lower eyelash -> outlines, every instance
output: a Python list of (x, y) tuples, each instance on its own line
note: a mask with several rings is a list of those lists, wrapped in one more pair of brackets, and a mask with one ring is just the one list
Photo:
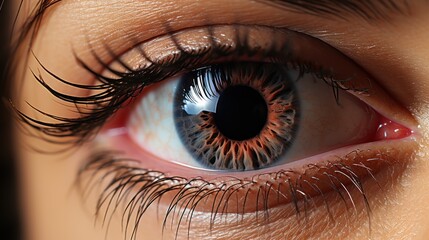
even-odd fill
[[(163, 228), (176, 226), (176, 237), (178, 236), (180, 227), (186, 224), (188, 235), (191, 228), (191, 221), (196, 211), (200, 211), (207, 206), (200, 206), (210, 204), (210, 229), (214, 228), (219, 219), (233, 215), (242, 220), (247, 213), (254, 212), (257, 223), (263, 215), (262, 224), (270, 221), (270, 209), (279, 205), (289, 204), (295, 213), (298, 221), (303, 218), (306, 222), (313, 206), (316, 207), (315, 198), (321, 197), (329, 218), (334, 221), (333, 213), (330, 208), (331, 203), (325, 195), (329, 192), (333, 192), (340, 198), (348, 212), (351, 207), (357, 213), (357, 199), (352, 196), (351, 192), (357, 190), (365, 207), (368, 218), (371, 219), (371, 209), (363, 183), (366, 178), (372, 179), (381, 188), (375, 175), (383, 164), (389, 163), (385, 154), (368, 150), (351, 152), (344, 157), (324, 164), (316, 164), (308, 165), (304, 171), (300, 172), (291, 169), (277, 172), (258, 175), (246, 180), (231, 177), (221, 181), (207, 181), (200, 178), (187, 178), (171, 176), (166, 176), (164, 173), (140, 168), (138, 162), (131, 159), (121, 158), (119, 153), (108, 151), (100, 152), (93, 155), (90, 161), (80, 169), (76, 184), (85, 199), (96, 186), (101, 187), (102, 192), (99, 196), (96, 206), (96, 215), (103, 218), (102, 224), (108, 226), (114, 213), (118, 211), (120, 206), (125, 203), (122, 215), (122, 226), (125, 233), (131, 233), (128, 239), (136, 239), (140, 221), (150, 206), (160, 204), (162, 197), (172, 193), (173, 197), (164, 217)], [(239, 192), (245, 192), (243, 201), (238, 202)]]

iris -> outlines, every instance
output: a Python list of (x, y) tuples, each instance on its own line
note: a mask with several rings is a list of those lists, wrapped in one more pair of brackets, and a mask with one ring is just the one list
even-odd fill
[(188, 152), (201, 164), (212, 169), (221, 170), (248, 170), (262, 168), (273, 164), (286, 153), (288, 148), (292, 143), (297, 126), (298, 108), (298, 101), (293, 81), (291, 80), (286, 67), (279, 64), (270, 63), (232, 62), (200, 68), (183, 75), (176, 90), (174, 100), (174, 118), (178, 135)]

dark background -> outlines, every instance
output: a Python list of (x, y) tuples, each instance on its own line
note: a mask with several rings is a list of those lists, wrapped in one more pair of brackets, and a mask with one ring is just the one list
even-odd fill
[[(8, 109), (7, 103), (10, 81), (5, 72), (7, 62), (10, 49), (8, 45), (10, 29), (6, 26), (10, 26), (8, 13), (10, 12), (10, 3), (17, 0), (5, 0), (5, 3), (0, 11), (0, 239), (9, 240), (16, 240), (21, 238), (21, 234), (19, 222), (17, 189), (16, 172), (16, 162), (13, 158), (12, 149), (12, 139), (10, 123), (11, 118)], [(0, 6), (2, 1), (0, 0)]]

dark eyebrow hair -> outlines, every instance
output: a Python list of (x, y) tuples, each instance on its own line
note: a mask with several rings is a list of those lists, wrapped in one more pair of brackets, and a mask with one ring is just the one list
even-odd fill
[(275, 6), (284, 8), (295, 12), (326, 17), (334, 17), (343, 19), (347, 19), (346, 14), (361, 17), (367, 21), (384, 20), (389, 20), (391, 15), (398, 14), (407, 15), (410, 11), (409, 0), (256, 0), (256, 1)]

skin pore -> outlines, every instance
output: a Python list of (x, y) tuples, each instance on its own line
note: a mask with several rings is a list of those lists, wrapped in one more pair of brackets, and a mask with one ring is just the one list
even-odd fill
[[(87, 89), (68, 87), (50, 75), (46, 70), (72, 83), (89, 85), (94, 82), (94, 75), (76, 63), (79, 58), (98, 73), (106, 68), (94, 57), (94, 52), (103, 63), (114, 64), (115, 59), (106, 47), (113, 50), (116, 56), (121, 56), (140, 43), (150, 43), (172, 32), (180, 33), (210, 26), (238, 25), (243, 26), (264, 26), (289, 29), (312, 37), (333, 47), (349, 58), (373, 79), (373, 90), (377, 94), (356, 96), (374, 108), (414, 131), (411, 139), (379, 144), (371, 143), (359, 146), (360, 150), (380, 148), (389, 164), (377, 166), (376, 181), (369, 176), (362, 180), (367, 201), (362, 201), (362, 195), (357, 188), (350, 189), (345, 208), (340, 196), (333, 191), (327, 192), (323, 198), (314, 196), (309, 218), (296, 216), (291, 203), (273, 207), (266, 222), (255, 216), (251, 209), (238, 218), (236, 214), (216, 218), (211, 226), (213, 216), (207, 209), (212, 200), (196, 209), (191, 223), (171, 218), (164, 229), (163, 222), (171, 195), (166, 195), (161, 203), (150, 206), (138, 224), (137, 239), (266, 239), (424, 239), (429, 233), (429, 222), (426, 217), (429, 212), (428, 199), (429, 166), (427, 162), (429, 151), (429, 43), (429, 18), (427, 1), (409, 1), (405, 11), (385, 11), (382, 18), (367, 17), (336, 8), (334, 14), (323, 14), (286, 4), (285, 8), (257, 1), (242, 0), (194, 1), (147, 1), (107, 0), (103, 1), (81, 0), (66, 0), (54, 5), (46, 11), (35, 39), (25, 39), (15, 56), (16, 69), (12, 99), (16, 108), (36, 120), (52, 122), (52, 118), (34, 110), (31, 106), (55, 116), (74, 118), (79, 116), (73, 103), (60, 101), (46, 90), (34, 77), (40, 75), (48, 86), (64, 94), (83, 97), (95, 93)], [(83, 197), (76, 185), (77, 174), (96, 147), (117, 148), (120, 144), (109, 140), (109, 134), (102, 142), (97, 136), (80, 145), (54, 143), (57, 139), (25, 126), (15, 132), (21, 185), (21, 195), (27, 239), (43, 240), (58, 239), (124, 239), (122, 213), (120, 209), (103, 225), (103, 213), (94, 218), (95, 207), (107, 179), (102, 180)], [(38, 0), (26, 1), (20, 11), (16, 30), (27, 19)], [(358, 157), (343, 158), (343, 162), (370, 158), (363, 154)], [(180, 175), (172, 170), (157, 169), (172, 175)], [(32, 47), (27, 61), (24, 60), (30, 43)], [(125, 202), (118, 205), (118, 209), (127, 208)], [(61, 141), (73, 140), (73, 136), (66, 136)], [(109, 211), (105, 204), (98, 211)], [(89, 172), (90, 175), (101, 176), (99, 172)], [(84, 174), (82, 182), (87, 182), (89, 177)], [(329, 202), (329, 215), (324, 200)], [(106, 121), (106, 125), (112, 124), (113, 118)], [(133, 232), (125, 231), (129, 239)], [(358, 150), (352, 146), (348, 151)]]

